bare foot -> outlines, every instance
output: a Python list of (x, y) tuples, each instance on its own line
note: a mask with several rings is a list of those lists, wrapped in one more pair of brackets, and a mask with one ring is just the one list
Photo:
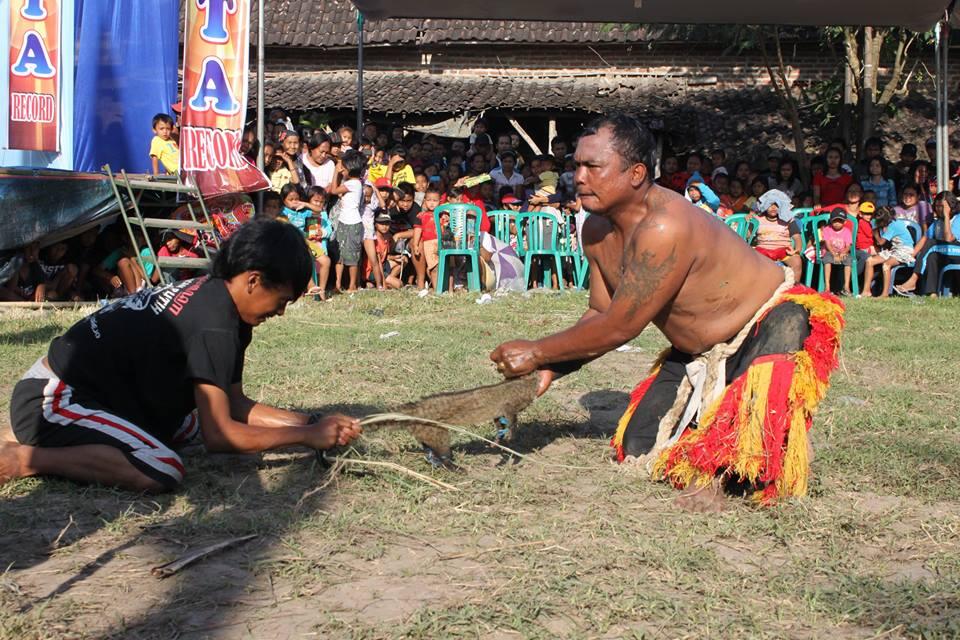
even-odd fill
[(0, 441), (0, 486), (11, 480), (22, 477), (20, 461), (17, 451), (21, 445), (7, 441)]
[(718, 478), (714, 478), (709, 485), (702, 487), (687, 487), (674, 501), (674, 505), (683, 510), (698, 513), (719, 513), (727, 507), (727, 499), (723, 493), (722, 484)]

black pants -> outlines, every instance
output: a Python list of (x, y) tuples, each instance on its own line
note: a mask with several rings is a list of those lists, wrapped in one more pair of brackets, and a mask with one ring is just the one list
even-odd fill
[[(741, 346), (726, 362), (726, 385), (744, 373), (757, 358), (768, 355), (791, 353), (801, 350), (804, 342), (810, 333), (809, 314), (805, 308), (793, 302), (784, 302), (773, 308), (762, 321), (751, 332)], [(660, 422), (675, 402), (679, 386), (686, 375), (686, 365), (693, 360), (694, 356), (673, 349), (664, 362), (655, 379), (639, 403), (626, 428), (623, 441), (625, 455), (639, 456), (650, 451), (656, 442)], [(675, 432), (679, 425), (674, 425), (671, 432)]]
[(923, 293), (928, 294), (939, 293), (938, 288), (940, 274), (945, 266), (955, 264), (960, 264), (960, 256), (951, 256), (932, 250), (936, 246), (955, 246), (959, 243), (950, 243), (938, 242), (924, 248), (916, 258), (914, 273), (920, 277), (918, 284)]

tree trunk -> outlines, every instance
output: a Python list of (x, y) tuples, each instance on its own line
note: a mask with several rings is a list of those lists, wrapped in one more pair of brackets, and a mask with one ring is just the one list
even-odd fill
[(759, 27), (758, 38), (764, 63), (770, 80), (785, 111), (791, 127), (797, 159), (800, 166), (801, 179), (805, 184), (809, 184), (811, 176), (809, 158), (806, 152), (805, 135), (803, 130), (797, 103), (784, 61), (778, 27), (771, 27), (774, 40), (776, 57), (776, 70), (773, 65), (768, 54), (764, 32), (764, 27)]
[(876, 98), (876, 81), (879, 58), (883, 35), (881, 30), (879, 37), (881, 41), (877, 41), (873, 27), (863, 27), (863, 78), (862, 83), (863, 89), (860, 96), (860, 135), (857, 152), (859, 158), (863, 158), (865, 141), (874, 134), (875, 124), (875, 115), (874, 102)]
[(856, 101), (854, 97), (854, 83), (853, 72), (849, 64), (845, 64), (843, 102), (840, 114), (840, 136), (844, 141), (846, 145), (849, 145), (854, 136), (853, 122), (854, 112)]

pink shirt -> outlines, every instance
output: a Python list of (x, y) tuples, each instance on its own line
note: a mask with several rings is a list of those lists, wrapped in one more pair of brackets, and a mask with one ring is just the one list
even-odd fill
[(838, 231), (828, 224), (821, 231), (821, 236), (826, 250), (838, 254), (847, 253), (852, 242), (852, 232), (850, 228), (845, 226)]

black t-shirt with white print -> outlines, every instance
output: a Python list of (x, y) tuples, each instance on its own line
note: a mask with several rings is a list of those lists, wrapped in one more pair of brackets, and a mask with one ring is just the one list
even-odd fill
[(186, 416), (196, 407), (193, 388), (196, 381), (206, 381), (226, 391), (242, 377), (245, 351), (252, 338), (252, 327), (241, 320), (224, 280), (205, 277), (175, 283), (160, 288), (148, 289), (115, 301), (72, 326), (66, 333), (53, 341), (48, 352), (50, 369), (66, 383), (168, 444)]

